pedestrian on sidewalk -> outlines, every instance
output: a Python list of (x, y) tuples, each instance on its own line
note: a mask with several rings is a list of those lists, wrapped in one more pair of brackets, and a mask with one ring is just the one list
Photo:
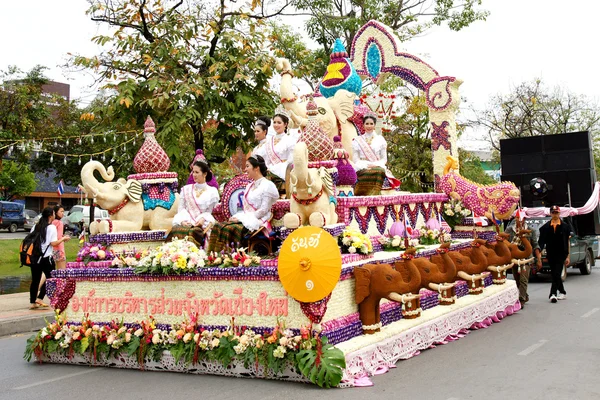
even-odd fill
[(32, 232), (35, 231), (39, 233), (39, 240), (41, 244), (41, 255), (38, 260), (34, 260), (31, 266), (32, 281), (30, 287), (30, 309), (47, 308), (48, 304), (44, 303), (43, 300), (46, 294), (46, 279), (51, 277), (51, 272), (55, 266), (52, 248), (70, 239), (68, 235), (63, 236), (62, 239), (58, 239), (56, 226), (52, 224), (54, 217), (54, 211), (52, 207), (47, 207), (43, 209), (41, 218), (36, 225), (32, 228)]
[[(509, 234), (511, 242), (515, 243), (515, 237), (518, 237), (519, 230), (521, 229), (525, 230), (530, 229), (531, 233), (529, 240), (532, 247), (532, 254), (529, 256), (537, 258), (538, 255), (541, 254), (538, 243), (539, 233), (538, 229), (534, 226), (530, 228), (527, 226), (524, 219), (520, 224), (517, 216), (510, 222), (505, 231), (505, 232)], [(519, 291), (519, 299), (522, 306), (529, 301), (529, 296), (527, 292), (530, 273), (530, 264), (526, 264), (521, 266), (515, 265), (512, 268), (512, 273)], [(523, 249), (522, 244), (519, 239), (519, 247)]]
[[(51, 223), (57, 228), (57, 239), (59, 240), (63, 238), (64, 234), (64, 224), (62, 221), (64, 214), (64, 207), (58, 203), (54, 208), (54, 219)], [(53, 247), (53, 258), (55, 262), (56, 269), (60, 270), (66, 268), (66, 257), (64, 247), (64, 242), (62, 242), (58, 245)]]
[(538, 243), (540, 251), (537, 255), (537, 259), (538, 267), (541, 266), (541, 251), (546, 247), (547, 253), (547, 257), (551, 270), (552, 283), (549, 298), (552, 303), (556, 303), (557, 301), (566, 299), (566, 292), (561, 278), (563, 269), (570, 264), (570, 238), (572, 234), (572, 230), (569, 224), (560, 218), (560, 207), (554, 204), (550, 209), (551, 219), (540, 228), (540, 235)]

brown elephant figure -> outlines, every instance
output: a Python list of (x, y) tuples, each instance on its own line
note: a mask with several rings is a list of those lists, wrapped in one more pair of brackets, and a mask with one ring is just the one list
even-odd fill
[(391, 264), (368, 264), (354, 268), (354, 275), (356, 283), (355, 296), (355, 301), (359, 306), (359, 313), (363, 328), (364, 334), (372, 334), (379, 331), (381, 326), (380, 317), (380, 300), (383, 298), (397, 302), (401, 302), (406, 299), (403, 295), (404, 293), (417, 292), (420, 285), (420, 278), (418, 270), (413, 266), (405, 266), (409, 271), (409, 279), (405, 280), (402, 273), (393, 268)]
[[(456, 271), (456, 267), (448, 252), (450, 244), (451, 243), (447, 242), (440, 245), (438, 249), (439, 257), (420, 257), (407, 261), (415, 264), (421, 276), (421, 287), (436, 290), (438, 289), (438, 285), (432, 286), (430, 284), (451, 283), (455, 281)], [(410, 249), (405, 252), (414, 251), (414, 249)]]
[(487, 242), (485, 246), (481, 247), (483, 252), (486, 256), (488, 261), (488, 271), (492, 272), (493, 278), (493, 282), (496, 284), (503, 284), (506, 280), (506, 271), (513, 266), (513, 258), (509, 247), (508, 234), (503, 232), (498, 234), (494, 243)]
[(522, 229), (518, 231), (517, 236), (524, 247), (523, 251), (520, 247), (518, 243), (510, 243), (509, 246), (512, 258), (517, 259), (525, 259), (530, 257), (533, 251), (532, 246), (528, 238), (532, 231), (528, 229)]
[[(486, 241), (482, 239), (476, 238), (471, 243), (471, 248), (467, 249), (462, 249), (456, 252), (450, 252), (450, 255), (455, 261), (457, 269), (457, 277), (471, 283), (478, 280), (482, 280), (484, 277), (484, 272), (487, 271), (488, 263), (487, 258), (483, 252), (483, 247), (486, 243)], [(461, 265), (454, 257), (461, 258), (467, 257), (468, 261), (466, 260)], [(457, 252), (459, 256), (455, 256)]]

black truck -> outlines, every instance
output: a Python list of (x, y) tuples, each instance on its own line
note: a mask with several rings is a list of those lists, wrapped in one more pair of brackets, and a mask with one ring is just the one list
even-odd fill
[[(576, 208), (584, 206), (591, 196), (596, 182), (592, 142), (589, 132), (576, 132), (563, 134), (538, 136), (500, 140), (502, 180), (513, 182), (521, 191), (522, 207), (549, 207), (554, 204), (564, 207), (572, 207)], [(577, 267), (583, 275), (590, 274), (599, 254), (600, 208), (596, 207), (591, 213), (566, 218), (574, 231), (570, 241), (570, 267)], [(528, 226), (538, 229), (551, 218), (547, 217), (527, 219)], [(545, 250), (542, 254), (543, 265), (540, 271), (534, 264), (530, 273), (550, 272), (546, 261)], [(563, 280), (566, 279), (567, 269), (563, 270)]]

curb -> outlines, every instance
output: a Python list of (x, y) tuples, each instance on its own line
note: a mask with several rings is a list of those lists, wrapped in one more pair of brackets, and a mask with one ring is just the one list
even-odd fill
[(36, 331), (46, 326), (45, 318), (51, 320), (54, 314), (51, 312), (40, 312), (40, 314), (32, 316), (32, 315), (10, 318), (4, 318), (0, 319), (0, 337)]

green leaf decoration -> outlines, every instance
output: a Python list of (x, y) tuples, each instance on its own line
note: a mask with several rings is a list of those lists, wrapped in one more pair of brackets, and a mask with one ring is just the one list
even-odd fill
[(341, 381), (343, 375), (343, 371), (345, 367), (345, 358), (342, 351), (327, 343), (325, 336), (322, 340), (322, 354), (320, 362), (318, 366), (316, 365), (317, 355), (316, 348), (308, 350), (301, 350), (296, 357), (296, 362), (301, 373), (305, 376), (313, 383), (321, 387), (329, 388), (338, 386)]
[(30, 361), (32, 357), (34, 352), (34, 348), (38, 345), (36, 340), (38, 335), (36, 334), (37, 335), (32, 335), (27, 341), (25, 352), (23, 358), (28, 362)]
[(133, 334), (130, 341), (126, 346), (126, 350), (128, 355), (131, 356), (135, 355), (138, 351), (140, 344), (140, 338), (134, 335)]
[(89, 346), (89, 339), (86, 337), (85, 337), (80, 340), (80, 349), (79, 353), (83, 355)]
[(176, 344), (170, 347), (169, 350), (174, 358), (177, 363), (180, 359), (181, 359), (184, 354), (186, 349), (185, 349), (183, 341), (181, 341)]

